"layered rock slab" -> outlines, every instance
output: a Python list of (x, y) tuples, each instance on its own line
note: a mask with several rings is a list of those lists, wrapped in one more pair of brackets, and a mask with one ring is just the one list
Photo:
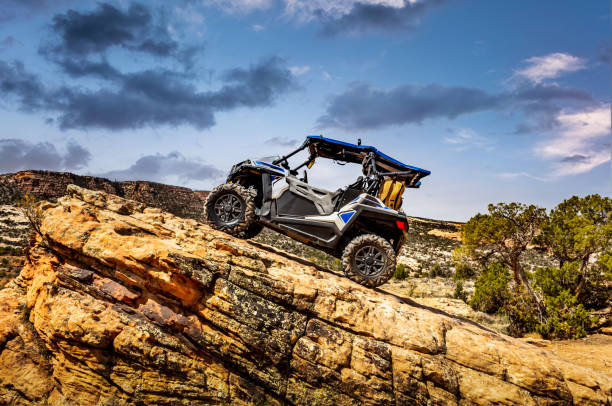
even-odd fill
[(539, 348), (487, 330), (475, 324), (380, 291), (366, 289), (345, 279), (263, 246), (235, 239), (192, 220), (181, 219), (160, 210), (101, 192), (69, 186), (68, 195), (53, 203), (43, 203), (42, 235), (29, 254), (29, 263), (9, 286), (0, 292), (0, 404), (34, 404), (46, 401), (50, 404), (327, 404), (331, 405), (490, 404), (542, 405), (605, 404), (612, 403), (612, 377), (565, 361)]

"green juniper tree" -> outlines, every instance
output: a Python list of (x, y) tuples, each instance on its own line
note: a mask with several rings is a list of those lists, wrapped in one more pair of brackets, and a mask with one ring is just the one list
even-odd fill
[[(456, 260), (464, 256), (481, 264), (481, 272), (476, 282), (475, 292), (469, 302), (473, 308), (490, 312), (502, 310), (510, 320), (509, 332), (513, 335), (521, 335), (527, 332), (536, 331), (548, 338), (577, 338), (585, 336), (593, 321), (588, 309), (600, 308), (610, 302), (612, 273), (612, 199), (594, 194), (583, 198), (573, 197), (562, 202), (547, 215), (544, 209), (517, 203), (490, 205), (488, 214), (477, 214), (464, 225), (462, 232), (463, 246), (454, 253)], [(537, 268), (529, 280), (521, 262), (522, 255), (530, 244), (537, 244), (548, 249), (551, 254), (558, 262), (558, 267), (550, 266)], [(510, 291), (507, 284), (506, 268), (510, 270), (514, 279), (514, 290)]]
[(580, 271), (578, 278), (573, 288), (574, 297), (580, 297), (588, 280), (588, 274), (591, 256), (596, 253), (601, 252), (610, 247), (610, 243), (612, 236), (612, 199), (595, 194), (581, 198), (574, 196), (564, 201), (551, 211), (549, 218), (543, 228), (539, 241), (548, 247), (551, 252), (559, 262), (559, 268), (563, 268), (566, 263), (578, 263)]
[(521, 262), (521, 255), (534, 240), (547, 220), (546, 210), (533, 205), (527, 205), (519, 203), (500, 203), (488, 205), (488, 214), (478, 214), (471, 218), (462, 228), (462, 238), (464, 245), (458, 250), (458, 255), (465, 255), (481, 264), (483, 268), (495, 262), (505, 265), (511, 272), (517, 287), (523, 287), (533, 298), (543, 319), (544, 315), (544, 303), (530, 285)]

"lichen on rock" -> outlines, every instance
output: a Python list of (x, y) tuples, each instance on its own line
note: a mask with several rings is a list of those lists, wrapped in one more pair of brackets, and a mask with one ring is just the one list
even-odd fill
[(41, 229), (46, 243), (31, 248), (28, 262), (19, 276), (0, 292), (0, 404), (148, 405), (153, 404), (299, 404), (303, 405), (496, 404), (610, 404), (612, 400), (612, 377), (568, 362), (533, 345), (488, 330), (476, 324), (378, 290), (370, 290), (341, 277), (250, 242), (238, 240), (199, 223), (102, 192), (68, 186), (68, 195), (45, 207)]

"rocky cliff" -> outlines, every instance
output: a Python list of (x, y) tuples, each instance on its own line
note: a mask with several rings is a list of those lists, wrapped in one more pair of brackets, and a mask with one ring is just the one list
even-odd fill
[(28, 192), (40, 199), (53, 200), (65, 195), (67, 186), (72, 184), (94, 190), (99, 190), (129, 199), (138, 201), (182, 217), (202, 220), (202, 208), (208, 192), (202, 191), (194, 191), (188, 188), (168, 185), (145, 181), (126, 181), (120, 182), (98, 177), (76, 175), (71, 173), (36, 170), (32, 170), (0, 175), (0, 204), (12, 204), (15, 198)]
[(255, 243), (237, 240), (191, 220), (181, 219), (156, 208), (103, 193), (70, 186), (68, 195), (53, 203), (43, 203), (42, 236), (35, 240), (22, 273), (0, 292), (0, 403), (15, 404), (91, 405), (154, 404), (302, 404), (306, 405), (391, 404), (468, 404), (531, 405), (611, 404), (612, 400), (612, 377), (563, 360), (532, 345), (490, 331), (474, 323), (378, 290), (369, 290), (311, 264)]
[(0, 174), (0, 288), (20, 271), (23, 258), (21, 254), (22, 246), (27, 239), (29, 232), (29, 228), (16, 204), (27, 192), (39, 199), (54, 200), (66, 194), (66, 189), (69, 184), (73, 184), (93, 190), (99, 190), (144, 203), (152, 207), (156, 207), (182, 217), (191, 218), (202, 220), (204, 201), (208, 193), (207, 191), (196, 191), (186, 188), (145, 181), (128, 181), (120, 182), (98, 177), (76, 175), (71, 173), (35, 170), (31, 170), (8, 174)]

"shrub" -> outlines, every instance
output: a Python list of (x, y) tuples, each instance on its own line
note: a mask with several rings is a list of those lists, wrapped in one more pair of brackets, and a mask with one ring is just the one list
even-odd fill
[(606, 253), (601, 255), (597, 263), (590, 268), (586, 269), (586, 273), (583, 275), (580, 262), (576, 261), (570, 262), (565, 262), (561, 268), (549, 267), (537, 269), (534, 277), (536, 286), (540, 288), (545, 297), (553, 298), (558, 296), (564, 291), (575, 292), (578, 285), (583, 277), (584, 286), (577, 297), (577, 303), (581, 304), (586, 308), (600, 308), (605, 306), (612, 293), (612, 287), (607, 281), (612, 280), (609, 267), (612, 263), (612, 254)]
[(38, 203), (37, 198), (33, 195), (26, 193), (17, 203), (17, 207), (19, 207), (26, 218), (36, 233), (42, 235), (40, 229), (42, 221), (42, 211)]
[(0, 255), (4, 255), (17, 256), (22, 255), (22, 251), (21, 249), (17, 247), (5, 246), (0, 246)]
[(458, 281), (455, 286), (454, 295), (453, 293), (453, 298), (462, 300), (463, 302), (467, 303), (468, 301), (467, 292), (464, 291), (463, 287), (463, 283), (462, 281)]
[(557, 296), (564, 290), (574, 290), (581, 277), (581, 273), (579, 263), (575, 262), (565, 262), (561, 268), (549, 267), (540, 268), (535, 271), (534, 277), (536, 286), (540, 288), (545, 296)]
[(546, 338), (571, 339), (577, 339), (586, 336), (586, 330), (591, 327), (592, 321), (589, 314), (584, 308), (582, 304), (579, 304), (575, 296), (569, 292), (569, 290), (565, 290), (556, 296), (546, 298), (547, 319), (545, 323), (540, 324), (536, 326), (536, 331)]
[(435, 277), (446, 277), (447, 275), (445, 271), (443, 271), (440, 265), (436, 263), (432, 268), (430, 272), (430, 277), (434, 278)]
[(507, 268), (499, 263), (495, 263), (488, 266), (481, 274), (475, 283), (475, 292), (469, 302), (470, 306), (475, 310), (482, 311), (490, 314), (495, 313), (506, 303), (508, 296), (508, 284), (509, 280)]
[(597, 269), (602, 273), (603, 279), (608, 281), (612, 281), (612, 251), (609, 251), (602, 254), (599, 258), (597, 264)]
[(527, 333), (536, 331), (536, 327), (540, 324), (540, 320), (538, 316), (535, 303), (535, 299), (523, 289), (518, 289), (509, 294), (504, 310), (508, 317), (509, 321), (508, 333), (512, 336), (519, 337)]
[(427, 276), (422, 267), (419, 266), (415, 271), (414, 269), (414, 276), (417, 278), (425, 277)]
[(471, 279), (476, 276), (476, 271), (471, 267), (470, 266), (465, 264), (460, 263), (456, 265), (456, 269), (455, 272), (452, 277), (453, 281), (458, 281)]
[[(515, 336), (521, 336), (526, 333), (536, 331), (545, 338), (552, 339), (577, 339), (585, 336), (587, 331), (593, 323), (588, 312), (569, 289), (558, 290), (563, 281), (563, 274), (567, 275), (567, 271), (580, 268), (566, 267), (565, 270), (557, 268), (550, 268), (538, 270), (535, 278), (541, 282), (544, 276), (543, 288), (539, 286), (544, 293), (545, 315), (540, 317), (535, 306), (533, 297), (521, 290), (513, 292), (509, 297), (508, 301), (504, 308), (510, 321), (509, 334)], [(558, 284), (554, 283), (553, 274), (561, 278)]]
[(405, 280), (409, 275), (409, 273), (405, 265), (406, 264), (400, 263), (398, 265), (397, 263), (395, 270), (393, 274), (393, 278), (399, 280)]
[(587, 271), (587, 277), (585, 283), (585, 287), (578, 297), (578, 301), (585, 306), (585, 308), (599, 309), (607, 306), (612, 296), (612, 252), (606, 252), (600, 256), (596, 264)]

